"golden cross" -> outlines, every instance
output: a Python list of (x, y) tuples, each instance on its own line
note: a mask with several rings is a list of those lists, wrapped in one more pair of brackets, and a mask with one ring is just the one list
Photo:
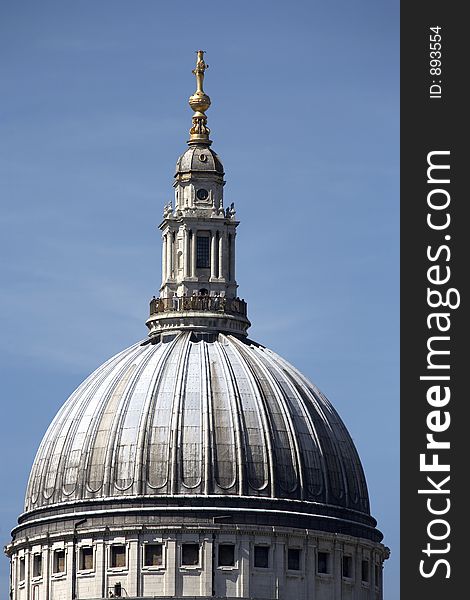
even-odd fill
[(204, 71), (209, 67), (204, 61), (204, 51), (198, 49), (197, 54), (196, 68), (191, 72), (196, 76), (197, 88), (196, 93), (201, 92), (199, 93), (204, 93), (203, 89)]

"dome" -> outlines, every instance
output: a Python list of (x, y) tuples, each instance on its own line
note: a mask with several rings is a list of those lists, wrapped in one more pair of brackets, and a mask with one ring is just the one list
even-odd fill
[(174, 501), (182, 496), (224, 498), (224, 507), (230, 507), (230, 496), (239, 504), (242, 499), (270, 499), (273, 504), (284, 501), (297, 501), (305, 507), (341, 507), (351, 513), (369, 515), (368, 493), (360, 460), (346, 428), (326, 397), (293, 367), (272, 351), (254, 342), (223, 334), (202, 335), (183, 330), (168, 341), (155, 343), (139, 342), (110, 359), (89, 376), (70, 397), (52, 422), (41, 444), (33, 465), (26, 496), (25, 511), (66, 503), (105, 498), (142, 497)]
[(33, 463), (26, 492), (25, 506), (5, 550), (11, 561), (10, 593), (13, 599), (76, 598), (87, 600), (124, 597), (144, 600), (149, 598), (258, 599), (382, 597), (381, 568), (389, 553), (370, 513), (367, 487), (360, 459), (344, 424), (326, 397), (291, 365), (274, 352), (246, 337), (250, 325), (247, 302), (240, 297), (236, 277), (237, 218), (234, 203), (224, 203), (223, 165), (211, 149), (205, 112), (210, 104), (202, 86), (206, 66), (200, 49), (194, 71), (198, 87), (189, 104), (194, 110), (188, 150), (176, 161), (175, 202), (166, 204), (159, 228), (162, 235), (162, 283), (149, 303), (148, 338), (120, 352), (94, 371), (65, 402), (46, 432)]
[(215, 172), (223, 177), (224, 173), (224, 168), (217, 154), (206, 145), (191, 145), (179, 158), (176, 164), (176, 174), (191, 172)]

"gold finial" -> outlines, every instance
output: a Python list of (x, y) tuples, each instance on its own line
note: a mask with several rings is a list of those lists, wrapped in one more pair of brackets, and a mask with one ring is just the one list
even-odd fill
[(197, 90), (189, 99), (189, 103), (194, 112), (192, 119), (193, 124), (190, 130), (190, 137), (189, 144), (203, 143), (204, 144), (210, 144), (209, 136), (210, 130), (207, 126), (207, 117), (204, 112), (210, 107), (211, 102), (209, 96), (204, 93), (203, 86), (204, 74), (208, 66), (204, 61), (204, 51), (198, 49), (197, 54), (196, 68), (191, 72), (196, 76)]
[(210, 66), (205, 64), (203, 57), (204, 51), (200, 50), (196, 52), (198, 56), (197, 58), (196, 67), (192, 72), (196, 77), (197, 85), (197, 92), (204, 94), (203, 88), (204, 72)]

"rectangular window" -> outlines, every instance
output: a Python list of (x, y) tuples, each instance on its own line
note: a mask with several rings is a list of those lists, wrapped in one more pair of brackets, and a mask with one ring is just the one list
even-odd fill
[(352, 578), (352, 557), (350, 556), (343, 556), (342, 559), (342, 576), (346, 578)]
[(202, 236), (198, 235), (196, 238), (196, 268), (210, 268), (210, 238), (207, 236)]
[(254, 566), (260, 568), (269, 568), (269, 546), (254, 546)]
[(53, 572), (56, 573), (61, 573), (65, 572), (65, 550), (60, 549), (62, 550), (57, 550), (54, 552), (53, 563)]
[(218, 549), (218, 566), (235, 566), (235, 548), (233, 544), (219, 544)]
[(368, 583), (369, 581), (369, 561), (367, 560), (362, 560), (361, 567), (361, 578), (362, 582)]
[(40, 577), (42, 574), (42, 555), (40, 554), (34, 554), (33, 557), (33, 577)]
[(24, 581), (25, 579), (25, 558), (23, 557), (21, 557), (19, 561), (19, 581)]
[(162, 566), (163, 548), (162, 544), (146, 544), (144, 548), (144, 566), (149, 567)]
[(199, 544), (192, 543), (182, 544), (182, 555), (181, 564), (184, 566), (197, 566), (199, 563)]
[(111, 545), (110, 560), (110, 564), (111, 568), (126, 568), (126, 547), (123, 545)]
[(326, 552), (318, 552), (317, 559), (317, 573), (322, 574), (329, 574), (330, 572), (330, 554)]
[(92, 570), (94, 565), (93, 564), (93, 547), (81, 547), (79, 555), (79, 570)]
[(290, 548), (288, 550), (288, 570), (300, 570), (300, 549)]

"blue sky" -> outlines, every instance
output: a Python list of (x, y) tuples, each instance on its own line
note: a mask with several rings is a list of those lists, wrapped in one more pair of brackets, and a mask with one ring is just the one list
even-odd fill
[[(274, 349), (300, 369), (328, 395), (348, 426), (362, 459), (368, 480), (372, 511), (393, 553), (385, 568), (385, 600), (398, 599), (399, 515), (398, 267), (399, 17), (397, 1), (277, 2), (171, 2), (106, 0), (73, 2), (32, 1), (0, 4), (0, 200), (1, 293), (0, 298), (2, 413), (0, 427), (2, 496), (0, 534), (5, 544), (22, 508), (24, 490), (35, 451), (51, 418), (81, 380), (108, 357), (147, 334), (144, 324), (150, 299), (160, 282), (160, 237), (157, 228), (164, 204), (172, 198), (172, 178), (177, 157), (184, 151), (192, 114), (186, 101), (194, 89), (194, 50), (207, 50), (206, 90), (213, 102), (208, 114), (215, 149), (222, 158), (226, 172), (225, 203), (235, 202), (241, 224), (238, 229), (237, 276), (241, 296), (248, 301), (252, 338)], [(7, 594), (8, 561), (0, 559), (0, 589)]]

